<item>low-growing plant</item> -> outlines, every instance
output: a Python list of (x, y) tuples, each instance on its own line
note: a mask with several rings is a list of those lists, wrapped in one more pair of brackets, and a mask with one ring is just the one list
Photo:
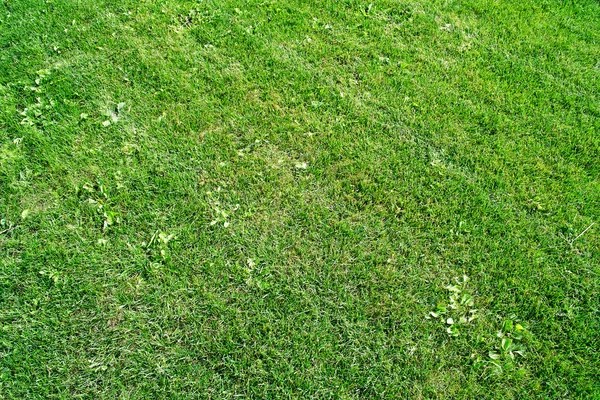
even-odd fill
[(463, 276), (454, 278), (455, 283), (445, 287), (449, 291), (448, 302), (439, 302), (435, 309), (428, 314), (425, 318), (440, 320), (444, 325), (447, 333), (451, 336), (455, 337), (460, 335), (461, 331), (460, 326), (472, 323), (478, 316), (478, 310), (474, 308), (475, 304), (473, 295), (469, 293), (467, 284), (470, 280), (468, 276), (464, 275)]
[(475, 364), (476, 368), (483, 370), (482, 375), (487, 378), (491, 376), (498, 376), (506, 373), (513, 372), (520, 376), (525, 375), (524, 359), (526, 356), (526, 338), (530, 335), (521, 323), (516, 323), (511, 319), (505, 319), (502, 324), (501, 329), (497, 331), (494, 340), (491, 340), (494, 347), (488, 351), (485, 355), (476, 357)]

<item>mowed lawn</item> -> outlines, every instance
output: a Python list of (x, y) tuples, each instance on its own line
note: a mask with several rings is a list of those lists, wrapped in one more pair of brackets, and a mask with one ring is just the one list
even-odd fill
[(133, 398), (324, 398), (340, 399), (409, 398), (600, 398), (600, 2), (593, 0), (198, 0), (10, 0), (0, 2), (0, 398)]

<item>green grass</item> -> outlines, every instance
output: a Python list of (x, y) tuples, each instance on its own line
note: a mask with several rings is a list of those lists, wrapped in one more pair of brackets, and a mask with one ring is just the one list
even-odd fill
[[(600, 4), (594, 0), (420, 1), (416, 0), (200, 1), (21, 0), (0, 2), (0, 398), (495, 398), (599, 398), (600, 389)], [(459, 322), (473, 308), (476, 320)], [(466, 285), (454, 278), (468, 275)]]

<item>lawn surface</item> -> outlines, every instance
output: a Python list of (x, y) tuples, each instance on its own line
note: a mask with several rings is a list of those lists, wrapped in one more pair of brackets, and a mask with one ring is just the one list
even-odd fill
[(0, 398), (411, 398), (599, 398), (600, 388), (600, 3), (590, 0), (449, 0), (445, 1), (345, 0), (215, 0), (195, 1), (22, 0), (0, 2)]

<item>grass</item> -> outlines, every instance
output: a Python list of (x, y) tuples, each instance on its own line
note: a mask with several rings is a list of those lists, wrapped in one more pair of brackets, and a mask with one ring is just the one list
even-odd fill
[(600, 4), (596, 1), (517, 1), (317, 0), (309, 2), (267, 0), (59, 1), (24, 0), (0, 3), (0, 398), (512, 398), (597, 398), (600, 394), (600, 29)]

